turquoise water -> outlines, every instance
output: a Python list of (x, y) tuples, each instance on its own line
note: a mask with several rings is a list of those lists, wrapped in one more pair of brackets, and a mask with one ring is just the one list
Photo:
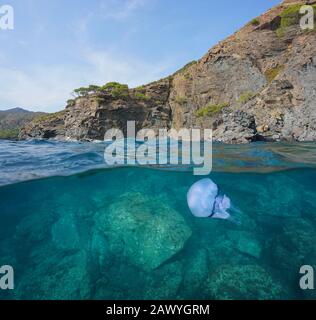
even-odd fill
[(278, 145), (262, 144), (247, 146), (215, 146), (214, 172), (209, 175), (242, 211), (238, 215), (239, 224), (223, 220), (194, 218), (187, 207), (186, 194), (191, 185), (203, 177), (194, 176), (188, 168), (172, 168), (161, 170), (157, 168), (131, 167), (94, 169), (101, 165), (102, 145), (90, 144), (88, 152), (85, 144), (68, 144), (44, 142), (24, 142), (18, 143), (0, 142), (1, 185), (0, 195), (0, 265), (13, 265), (15, 273), (15, 289), (11, 291), (0, 291), (0, 297), (4, 299), (295, 299), (312, 299), (316, 297), (314, 291), (304, 291), (299, 288), (299, 267), (304, 264), (316, 266), (316, 191), (315, 144)]

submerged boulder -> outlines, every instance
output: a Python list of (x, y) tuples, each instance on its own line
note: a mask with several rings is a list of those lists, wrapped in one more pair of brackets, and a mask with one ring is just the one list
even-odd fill
[(246, 265), (236, 266), (226, 265), (219, 268), (212, 273), (209, 278), (206, 285), (206, 290), (210, 298), (221, 300), (250, 299), (263, 300), (282, 299), (283, 290), (280, 284), (272, 278), (268, 272), (258, 265)]
[(280, 233), (279, 233), (269, 241), (267, 243), (265, 250), (266, 255), (276, 268), (282, 271), (286, 270), (289, 277), (293, 279), (297, 277), (300, 267), (305, 264), (310, 264), (314, 261), (311, 258), (315, 250), (315, 246), (316, 238), (314, 225), (307, 220), (301, 219), (295, 219), (285, 225)]
[(55, 245), (58, 249), (66, 250), (79, 249), (80, 247), (80, 238), (77, 229), (75, 218), (73, 214), (67, 214), (61, 217), (52, 227), (52, 240)]
[[(60, 300), (89, 299), (91, 296), (91, 279), (89, 271), (89, 265), (88, 256), (84, 251), (78, 252), (72, 255), (64, 255), (53, 250), (51, 246), (47, 245), (34, 250), (33, 255), (34, 264), (28, 267), (19, 282), (15, 294), (17, 299), (29, 299), (31, 293), (32, 299), (38, 299), (43, 300), (52, 299)], [(47, 251), (51, 255), (47, 259)]]
[(208, 257), (208, 253), (205, 248), (201, 248), (194, 252), (186, 259), (184, 263), (185, 269), (182, 283), (180, 292), (181, 294), (181, 298), (186, 299), (194, 299), (199, 298), (201, 293), (201, 289), (204, 285), (205, 280), (207, 279), (209, 267)]
[(132, 264), (144, 270), (150, 270), (155, 269), (182, 249), (192, 232), (182, 216), (168, 204), (167, 199), (158, 197), (154, 198), (137, 193), (132, 192), (123, 195), (105, 211), (99, 214), (96, 218), (96, 224), (99, 229), (108, 239), (109, 247), (113, 254), (124, 257)]
[(304, 191), (303, 186), (294, 179), (290, 177), (285, 173), (281, 172), (283, 173), (278, 173), (278, 177), (271, 175), (267, 176), (265, 180), (265, 185), (261, 186), (263, 187), (260, 194), (258, 194), (258, 205), (261, 210), (256, 211), (258, 214), (262, 215), (261, 220), (266, 216), (270, 216), (283, 218), (287, 218), (289, 217), (294, 218), (299, 217), (301, 213), (302, 195)]
[(45, 211), (44, 215), (42, 211), (39, 211), (28, 215), (23, 218), (16, 227), (16, 231), (14, 237), (17, 245), (22, 245), (20, 244), (26, 245), (33, 246), (39, 242), (47, 240), (49, 236), (52, 223), (54, 223), (55, 219), (53, 211), (49, 209)]
[(261, 253), (262, 249), (262, 246), (260, 242), (257, 238), (255, 234), (250, 232), (244, 231), (231, 231), (229, 232), (228, 233), (228, 237), (231, 242), (233, 247), (244, 254), (246, 254), (255, 258), (260, 258)]
[(182, 264), (178, 261), (165, 265), (158, 269), (153, 271), (147, 278), (144, 291), (144, 300), (154, 300), (173, 299), (177, 299), (177, 293), (181, 283), (182, 279)]

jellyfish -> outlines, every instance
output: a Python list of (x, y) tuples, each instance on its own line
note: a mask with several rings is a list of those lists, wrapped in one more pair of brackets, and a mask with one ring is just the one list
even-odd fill
[(229, 220), (235, 222), (239, 224), (239, 222), (236, 218), (231, 216), (231, 213), (240, 213), (240, 211), (237, 207), (233, 206), (230, 199), (226, 195), (221, 193), (217, 185), (209, 178), (205, 178), (194, 183), (190, 188), (187, 194), (187, 202), (191, 212), (195, 217), (206, 218), (213, 218)]

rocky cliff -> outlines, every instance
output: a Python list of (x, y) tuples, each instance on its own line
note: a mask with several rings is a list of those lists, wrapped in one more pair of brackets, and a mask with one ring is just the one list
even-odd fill
[(301, 17), (299, 10), (302, 4), (312, 4), (316, 15), (316, 1), (299, 1), (287, 0), (251, 21), (239, 31), (210, 49), (200, 60), (190, 63), (176, 73), (169, 77), (144, 86), (132, 89), (113, 83), (97, 89), (83, 92), (76, 99), (69, 101), (64, 111), (30, 123), (21, 130), (19, 138), (55, 138), (83, 140), (102, 140), (106, 130), (115, 127), (125, 130), (127, 120), (136, 120), (137, 129), (144, 128), (213, 128), (213, 136), (215, 140), (227, 143), (242, 143), (260, 140), (276, 141), (281, 140), (296, 140), (301, 141), (316, 140), (316, 30), (301, 30), (299, 22)]

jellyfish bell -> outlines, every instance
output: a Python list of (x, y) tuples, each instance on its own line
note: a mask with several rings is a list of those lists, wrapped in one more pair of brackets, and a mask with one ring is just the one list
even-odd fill
[(192, 185), (189, 190), (187, 194), (187, 199), (188, 205), (193, 215), (197, 217), (208, 217), (212, 214), (213, 208), (212, 208), (215, 203), (218, 192), (218, 186), (210, 179), (206, 178), (201, 180), (200, 180)]
[(232, 218), (230, 213), (239, 212), (231, 203), (230, 199), (226, 195), (222, 195), (217, 185), (209, 178), (205, 178), (194, 183), (190, 188), (187, 194), (187, 202), (191, 212), (195, 217), (200, 217), (206, 218), (206, 217), (222, 219), (234, 220), (236, 219)]

